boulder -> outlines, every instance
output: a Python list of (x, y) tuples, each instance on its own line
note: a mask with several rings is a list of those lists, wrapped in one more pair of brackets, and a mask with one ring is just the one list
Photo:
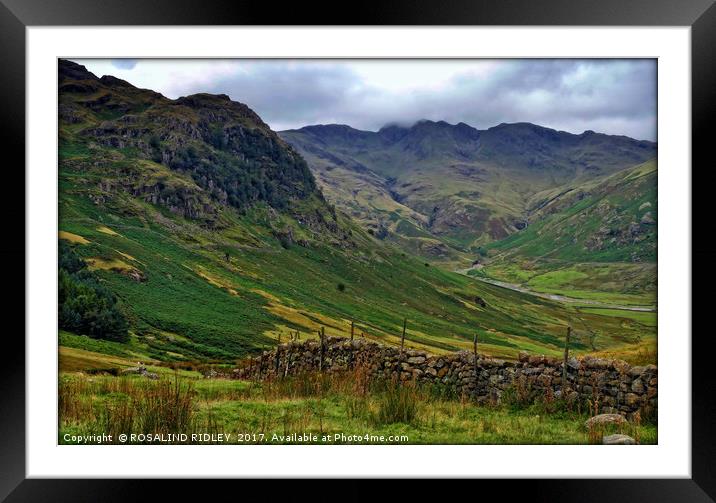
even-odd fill
[(626, 419), (622, 416), (618, 414), (599, 414), (588, 419), (585, 423), (585, 425), (588, 429), (597, 426), (605, 425), (610, 424), (616, 424), (618, 425), (626, 423)]
[(130, 367), (122, 370), (121, 373), (122, 375), (137, 374), (141, 375), (146, 373), (147, 372), (146, 367), (139, 365), (141, 366), (134, 367)]
[(636, 443), (635, 439), (627, 435), (621, 434), (611, 434), (613, 435), (604, 436), (602, 440), (602, 445), (635, 445)]

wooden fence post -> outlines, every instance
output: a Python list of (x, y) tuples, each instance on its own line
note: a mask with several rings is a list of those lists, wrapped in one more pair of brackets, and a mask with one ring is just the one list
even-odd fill
[(274, 364), (276, 376), (278, 377), (279, 373), (280, 361), (280, 351), (281, 335), (279, 332), (278, 339), (278, 343), (275, 350), (275, 360)]
[(400, 348), (401, 355), (402, 355), (404, 348), (404, 344), (406, 332), (407, 322), (407, 318), (404, 318), (403, 331), (402, 330), (401, 345), (401, 350)]
[(320, 354), (319, 367), (319, 371), (323, 372), (325, 353), (325, 327), (321, 327), (321, 330), (319, 331), (320, 343)]
[(354, 326), (355, 328), (354, 320), (352, 320), (351, 323), (351, 333), (350, 340), (353, 341), (354, 339)]
[(562, 397), (566, 398), (565, 393), (564, 395), (567, 385), (567, 367), (569, 352), (569, 347), (571, 332), (571, 326), (567, 325), (567, 330), (565, 342), (564, 353), (563, 369), (562, 374), (562, 391), (563, 389)]
[(474, 334), (473, 345), (474, 363), (475, 375), (477, 379), (477, 372), (478, 364), (477, 366), (478, 358), (477, 348), (478, 344), (478, 336), (477, 332)]

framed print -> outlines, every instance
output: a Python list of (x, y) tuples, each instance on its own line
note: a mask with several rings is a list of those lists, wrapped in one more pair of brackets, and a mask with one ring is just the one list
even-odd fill
[(61, 501), (122, 497), (135, 479), (368, 478), (532, 479), (513, 487), (527, 496), (537, 488), (551, 499), (630, 499), (710, 501), (716, 493), (709, 338), (691, 319), (707, 312), (708, 293), (691, 292), (692, 257), (702, 258), (697, 278), (709, 279), (708, 196), (692, 195), (692, 176), (702, 175), (697, 188), (710, 189), (707, 165), (707, 124), (714, 107), (713, 35), (716, 11), (711, 2), (568, 4), (469, 4), (357, 10), (351, 20), (316, 20), (310, 7), (298, 17), (248, 4), (97, 5), (81, 1), (57, 3), (4, 1), (1, 20), (6, 65), (3, 92), (7, 150), (20, 156), (6, 168), (8, 226), (4, 255), (19, 284), (24, 251), (26, 297), (11, 294), (9, 302), (25, 304), (24, 344), (8, 330), (2, 437), (3, 495), (9, 502), (40, 498), (50, 490)]

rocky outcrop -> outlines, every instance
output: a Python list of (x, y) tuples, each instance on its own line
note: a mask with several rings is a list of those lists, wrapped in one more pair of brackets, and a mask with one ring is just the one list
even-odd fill
[(148, 371), (146, 367), (140, 363), (139, 363), (137, 367), (129, 367), (121, 371), (120, 375), (130, 375), (134, 374), (143, 376), (149, 379), (155, 380), (159, 379), (158, 374)]
[(546, 395), (587, 402), (591, 409), (606, 414), (630, 415), (638, 411), (643, 414), (657, 408), (657, 367), (653, 365), (643, 366), (632, 366), (621, 360), (594, 358), (572, 358), (568, 361), (566, 386), (562, 381), (562, 361), (548, 357), (520, 353), (518, 361), (506, 361), (473, 354), (465, 351), (443, 355), (430, 355), (423, 351), (400, 349), (361, 339), (352, 341), (344, 338), (326, 338), (323, 343), (316, 340), (288, 343), (244, 361), (231, 375), (236, 379), (266, 379), (317, 371), (332, 373), (363, 367), (373, 379), (393, 379), (428, 384), (438, 384), (457, 394), (470, 396), (481, 402), (500, 402), (504, 394), (517, 388), (536, 397)]

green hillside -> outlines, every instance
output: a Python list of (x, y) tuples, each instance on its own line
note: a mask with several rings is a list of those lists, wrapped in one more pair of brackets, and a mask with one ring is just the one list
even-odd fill
[(533, 208), (528, 213), (531, 224), (523, 230), (497, 242), (487, 245), (487, 249), (526, 257), (562, 259), (577, 262), (656, 261), (656, 214), (657, 170), (655, 160), (619, 172), (606, 178), (561, 190), (557, 196), (545, 195), (533, 202)]
[(543, 194), (533, 200), (529, 219), (535, 223), (503, 240), (486, 245), (485, 249), (489, 258), (470, 273), (522, 284), (536, 291), (558, 293), (587, 298), (611, 298), (620, 302), (651, 304), (656, 303), (657, 215), (657, 170), (655, 161), (650, 161), (601, 179), (564, 189), (558, 194)]
[(456, 263), (472, 256), (485, 245), (512, 235), (525, 227), (531, 219), (531, 201), (540, 195), (563, 191), (570, 186), (605, 178), (624, 169), (656, 157), (655, 143), (589, 132), (577, 135), (525, 123), (505, 124), (481, 131), (464, 124), (451, 125), (444, 122), (421, 121), (410, 127), (388, 126), (375, 133), (357, 130), (341, 125), (312, 126), (281, 132), (281, 136), (295, 147), (307, 160), (329, 200), (352, 215), (366, 227), (398, 243), (406, 250), (447, 263)]
[[(609, 351), (631, 353), (656, 346), (653, 324), (621, 313), (584, 309), (490, 285), (435, 267), (364, 230), (356, 221), (327, 202), (302, 157), (272, 131), (248, 107), (221, 96), (198, 95), (172, 100), (111, 77), (98, 78), (76, 64), (60, 61), (59, 238), (85, 263), (87, 272), (112, 293), (128, 324), (129, 342), (99, 341), (84, 334), (63, 333), (60, 344), (79, 351), (158, 361), (232, 360), (275, 344), (277, 339), (299, 330), (302, 338), (315, 336), (322, 326), (328, 335), (349, 335), (351, 321), (355, 321), (356, 335), (398, 344), (404, 319), (408, 318), (407, 345), (437, 352), (469, 348), (477, 331), (483, 352), (512, 359), (520, 350), (559, 355), (567, 323), (575, 325), (575, 352)], [(404, 230), (421, 235), (421, 227)]]

